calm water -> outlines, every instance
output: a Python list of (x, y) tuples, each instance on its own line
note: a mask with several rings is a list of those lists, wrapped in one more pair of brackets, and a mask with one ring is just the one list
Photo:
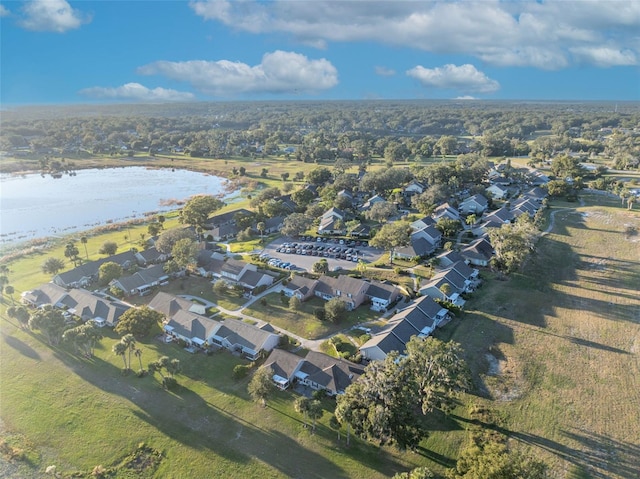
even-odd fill
[(225, 179), (184, 170), (158, 169), (149, 169), (142, 167), (79, 170), (76, 176), (64, 176), (58, 179), (37, 174), (16, 177), (0, 176), (0, 244), (10, 244), (47, 236), (54, 236), (87, 229), (106, 224), (143, 216), (148, 212), (167, 211), (178, 207), (162, 204), (172, 200), (183, 200), (194, 194), (225, 195)]

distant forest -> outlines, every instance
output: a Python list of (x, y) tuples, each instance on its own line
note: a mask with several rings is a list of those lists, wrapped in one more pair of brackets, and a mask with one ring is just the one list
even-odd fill
[(222, 158), (282, 154), (294, 160), (309, 162), (330, 161), (339, 158), (362, 161), (373, 155), (393, 161), (455, 154), (476, 153), (486, 156), (530, 156), (543, 159), (562, 151), (580, 152), (587, 158), (599, 155), (611, 161), (609, 166), (621, 169), (637, 169), (640, 156), (640, 105), (634, 102), (608, 103), (588, 102), (384, 101), (338, 101), (332, 102), (247, 102), (140, 105), (91, 105), (23, 107), (3, 111), (0, 133), (0, 148), (6, 157), (44, 155), (79, 158), (85, 155), (129, 155), (136, 152)]

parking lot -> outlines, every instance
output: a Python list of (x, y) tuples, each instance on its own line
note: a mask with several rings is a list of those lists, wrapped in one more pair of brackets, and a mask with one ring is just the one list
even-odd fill
[(287, 238), (279, 238), (265, 247), (262, 254), (281, 261), (291, 263), (290, 270), (302, 270), (311, 271), (313, 264), (323, 258), (327, 260), (329, 267), (329, 271), (348, 270), (355, 268), (360, 259), (367, 263), (377, 261), (383, 253), (382, 251), (356, 240), (344, 240), (322, 237), (319, 242), (316, 237), (306, 237), (294, 240)]

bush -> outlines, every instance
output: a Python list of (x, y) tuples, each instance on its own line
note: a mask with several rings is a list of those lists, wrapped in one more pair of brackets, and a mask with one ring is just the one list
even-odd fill
[(242, 365), (237, 365), (233, 368), (232, 377), (237, 380), (244, 378), (247, 376), (251, 367), (250, 365), (244, 365), (240, 364)]
[(325, 321), (326, 319), (326, 313), (324, 308), (316, 308), (314, 311), (314, 315), (317, 319), (321, 321)]

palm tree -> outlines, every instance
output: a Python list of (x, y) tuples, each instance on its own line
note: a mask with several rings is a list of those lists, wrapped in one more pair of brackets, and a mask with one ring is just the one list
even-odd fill
[(309, 404), (308, 410), (308, 414), (312, 421), (312, 433), (315, 433), (316, 425), (316, 421), (321, 418), (323, 414), (322, 403), (318, 400), (312, 400)]
[(134, 354), (139, 360), (140, 367), (140, 371), (143, 371), (143, 367), (141, 359), (142, 354), (142, 350), (138, 348), (136, 348), (134, 352)]
[(127, 368), (127, 364), (126, 357), (127, 347), (124, 343), (120, 342), (113, 344), (112, 351), (117, 355), (122, 356), (122, 357), (124, 364), (124, 369), (125, 371), (129, 368)]
[(300, 396), (295, 400), (294, 405), (296, 412), (303, 414), (304, 418), (304, 427), (307, 428), (307, 420), (310, 402), (308, 398), (304, 396)]
[(448, 300), (449, 294), (450, 294), (452, 289), (450, 284), (446, 283), (445, 283), (439, 287), (440, 290), (445, 296)]
[(264, 236), (264, 231), (266, 228), (266, 224), (263, 222), (258, 222), (256, 226), (259, 231), (260, 231), (261, 243), (264, 241), (263, 234)]
[(88, 254), (87, 245), (88, 239), (86, 236), (82, 236), (80, 239), (81, 242), (84, 246), (85, 251), (87, 260), (89, 259)]
[(128, 354), (128, 368), (125, 366), (126, 369), (131, 369), (131, 354), (136, 348), (136, 344), (135, 337), (131, 334), (126, 334), (121, 338), (121, 342), (125, 347)]

